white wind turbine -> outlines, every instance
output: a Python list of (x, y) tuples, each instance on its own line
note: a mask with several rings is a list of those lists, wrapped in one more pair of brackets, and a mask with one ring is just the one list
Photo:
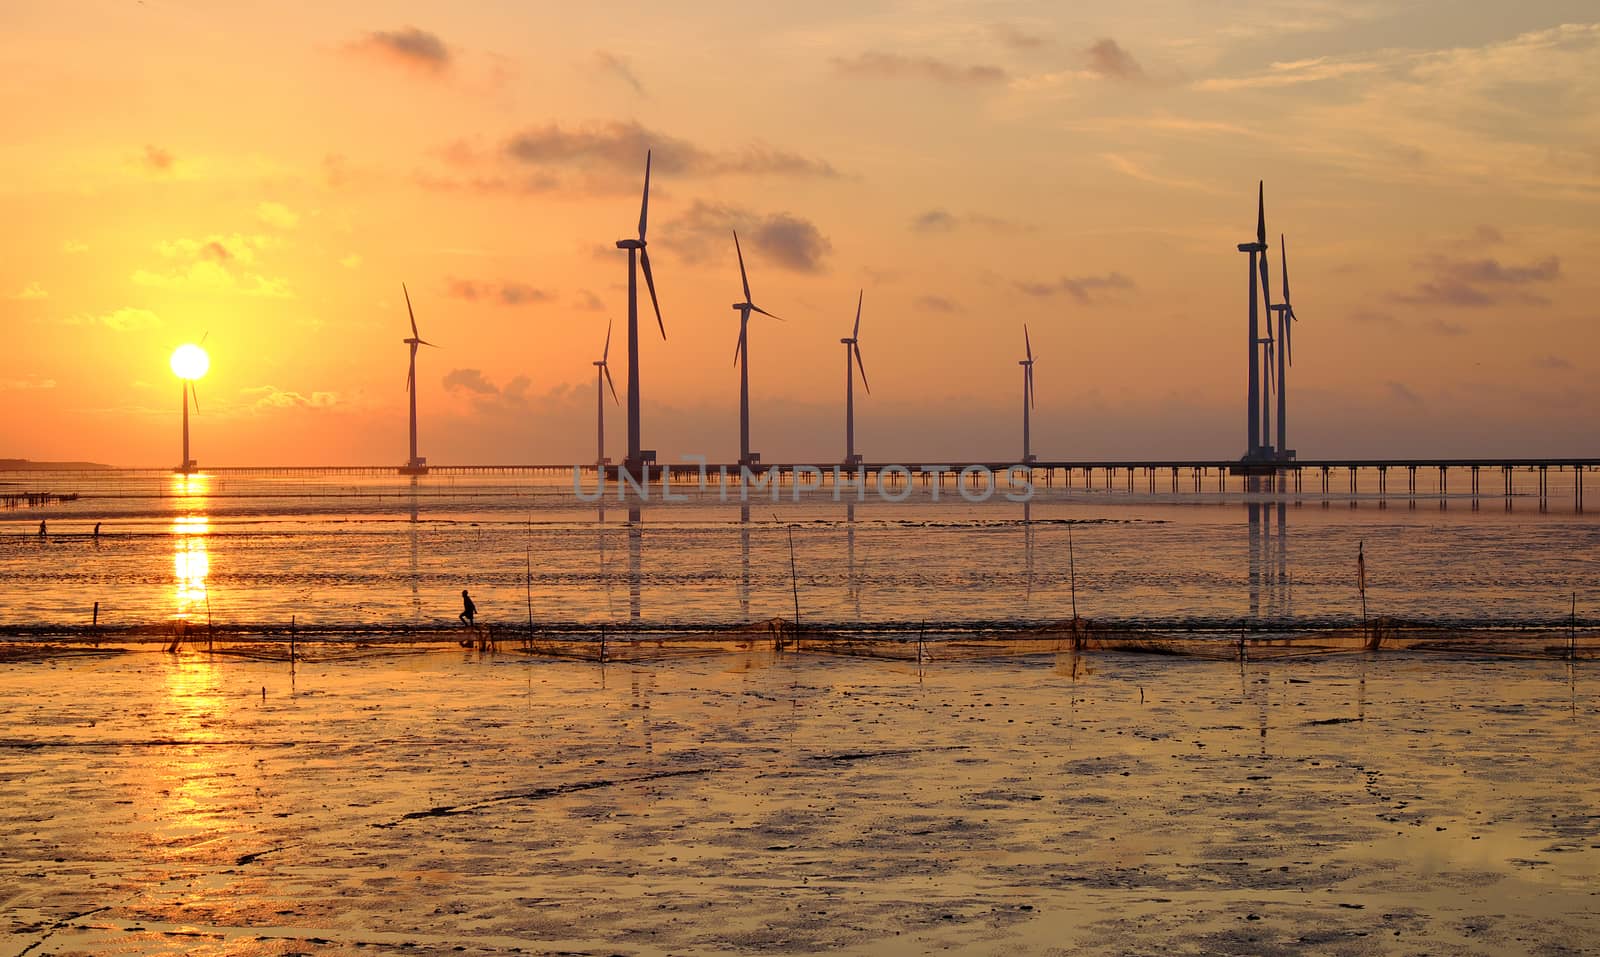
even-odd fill
[(870, 389), (861, 359), (858, 342), (859, 330), (864, 290), (858, 292), (858, 307), (851, 336), (840, 340), (846, 347), (847, 369), (846, 410), (846, 429), (847, 451), (844, 465), (859, 465), (862, 457), (855, 452), (854, 437), (853, 398), (853, 382), (855, 374), (859, 370), (865, 388), (870, 395)]
[(740, 328), (735, 353), (734, 360), (740, 367), (740, 465), (752, 465), (759, 462), (759, 454), (750, 451), (749, 429), (748, 339), (746, 334), (751, 313), (759, 313), (773, 319), (783, 321), (779, 317), (757, 306), (753, 302), (736, 230), (733, 233), (739, 263), (744, 296), (744, 301), (732, 304), (732, 308), (740, 313)]
[(426, 474), (427, 470), (426, 459), (417, 455), (417, 443), (416, 371), (416, 358), (419, 346), (424, 345), (437, 348), (434, 344), (421, 339), (415, 319), (408, 291), (403, 282), (402, 287), (406, 302), (412, 331), (412, 336), (403, 340), (409, 347), (409, 364), (407, 386), (409, 397), (409, 446), (410, 454), (407, 464), (400, 469), (400, 474)]
[(604, 430), (604, 413), (603, 396), (608, 385), (615, 403), (619, 403), (614, 385), (610, 375), (608, 365), (609, 345), (612, 327), (608, 321), (608, 329), (601, 359), (593, 363), (597, 368), (597, 464), (602, 468), (610, 462), (605, 453)]

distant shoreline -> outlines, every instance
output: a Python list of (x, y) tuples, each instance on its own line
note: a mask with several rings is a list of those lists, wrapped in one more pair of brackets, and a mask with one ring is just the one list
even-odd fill
[(23, 459), (0, 458), (0, 471), (41, 471), (64, 470), (113, 470), (115, 466), (99, 463), (74, 461), (70, 462), (38, 461)]

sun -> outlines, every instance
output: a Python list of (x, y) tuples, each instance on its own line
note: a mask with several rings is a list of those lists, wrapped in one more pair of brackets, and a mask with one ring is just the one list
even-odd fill
[(182, 379), (193, 380), (200, 378), (208, 371), (210, 362), (208, 354), (198, 345), (185, 344), (178, 347), (173, 353), (170, 359), (170, 366), (175, 375)]

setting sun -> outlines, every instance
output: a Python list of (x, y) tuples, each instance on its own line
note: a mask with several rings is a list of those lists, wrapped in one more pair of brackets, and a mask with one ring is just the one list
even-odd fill
[(209, 356), (200, 346), (192, 344), (183, 344), (174, 351), (170, 359), (170, 366), (175, 375), (185, 380), (195, 380), (204, 376), (209, 368)]

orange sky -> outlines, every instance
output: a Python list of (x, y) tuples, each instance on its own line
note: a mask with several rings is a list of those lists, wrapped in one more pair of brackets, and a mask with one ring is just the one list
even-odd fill
[[(618, 320), (612, 374), (625, 384), (625, 255), (613, 247), (635, 227), (645, 146), (656, 149), (650, 247), (670, 340), (644, 334), (645, 446), (727, 460), (737, 457), (737, 269), (728, 228), (740, 228), (756, 302), (788, 321), (751, 324), (753, 444), (769, 462), (842, 456), (843, 348), (858, 289), (866, 289), (861, 345), (874, 393), (857, 393), (857, 442), (869, 460), (1016, 456), (1023, 322), (1039, 355), (1033, 446), (1042, 457), (1237, 456), (1243, 449), (1245, 259), (1233, 247), (1252, 238), (1255, 179), (1267, 180), (1268, 231), (1288, 233), (1297, 326), (1290, 441), (1305, 457), (1374, 454), (1596, 454), (1600, 167), (1600, 26), (1589, 3), (1377, 3), (1316, 0), (1144, 4), (1093, 16), (1053, 3), (696, 4), (691, 14), (659, 5), (475, 4), (214, 4), (135, 1), (0, 6), (0, 104), (9, 132), (0, 150), (0, 314), (8, 346), (0, 355), (0, 456), (175, 465), (180, 387), (166, 366), (172, 348), (210, 333), (193, 444), (201, 464), (400, 463), (406, 455), (406, 322), (399, 283), (408, 282), (424, 337), (441, 345), (420, 355), (421, 452), (433, 462), (559, 462), (593, 458), (594, 366), (608, 319)], [(622, 409), (608, 406), (608, 454), (622, 457)]]

